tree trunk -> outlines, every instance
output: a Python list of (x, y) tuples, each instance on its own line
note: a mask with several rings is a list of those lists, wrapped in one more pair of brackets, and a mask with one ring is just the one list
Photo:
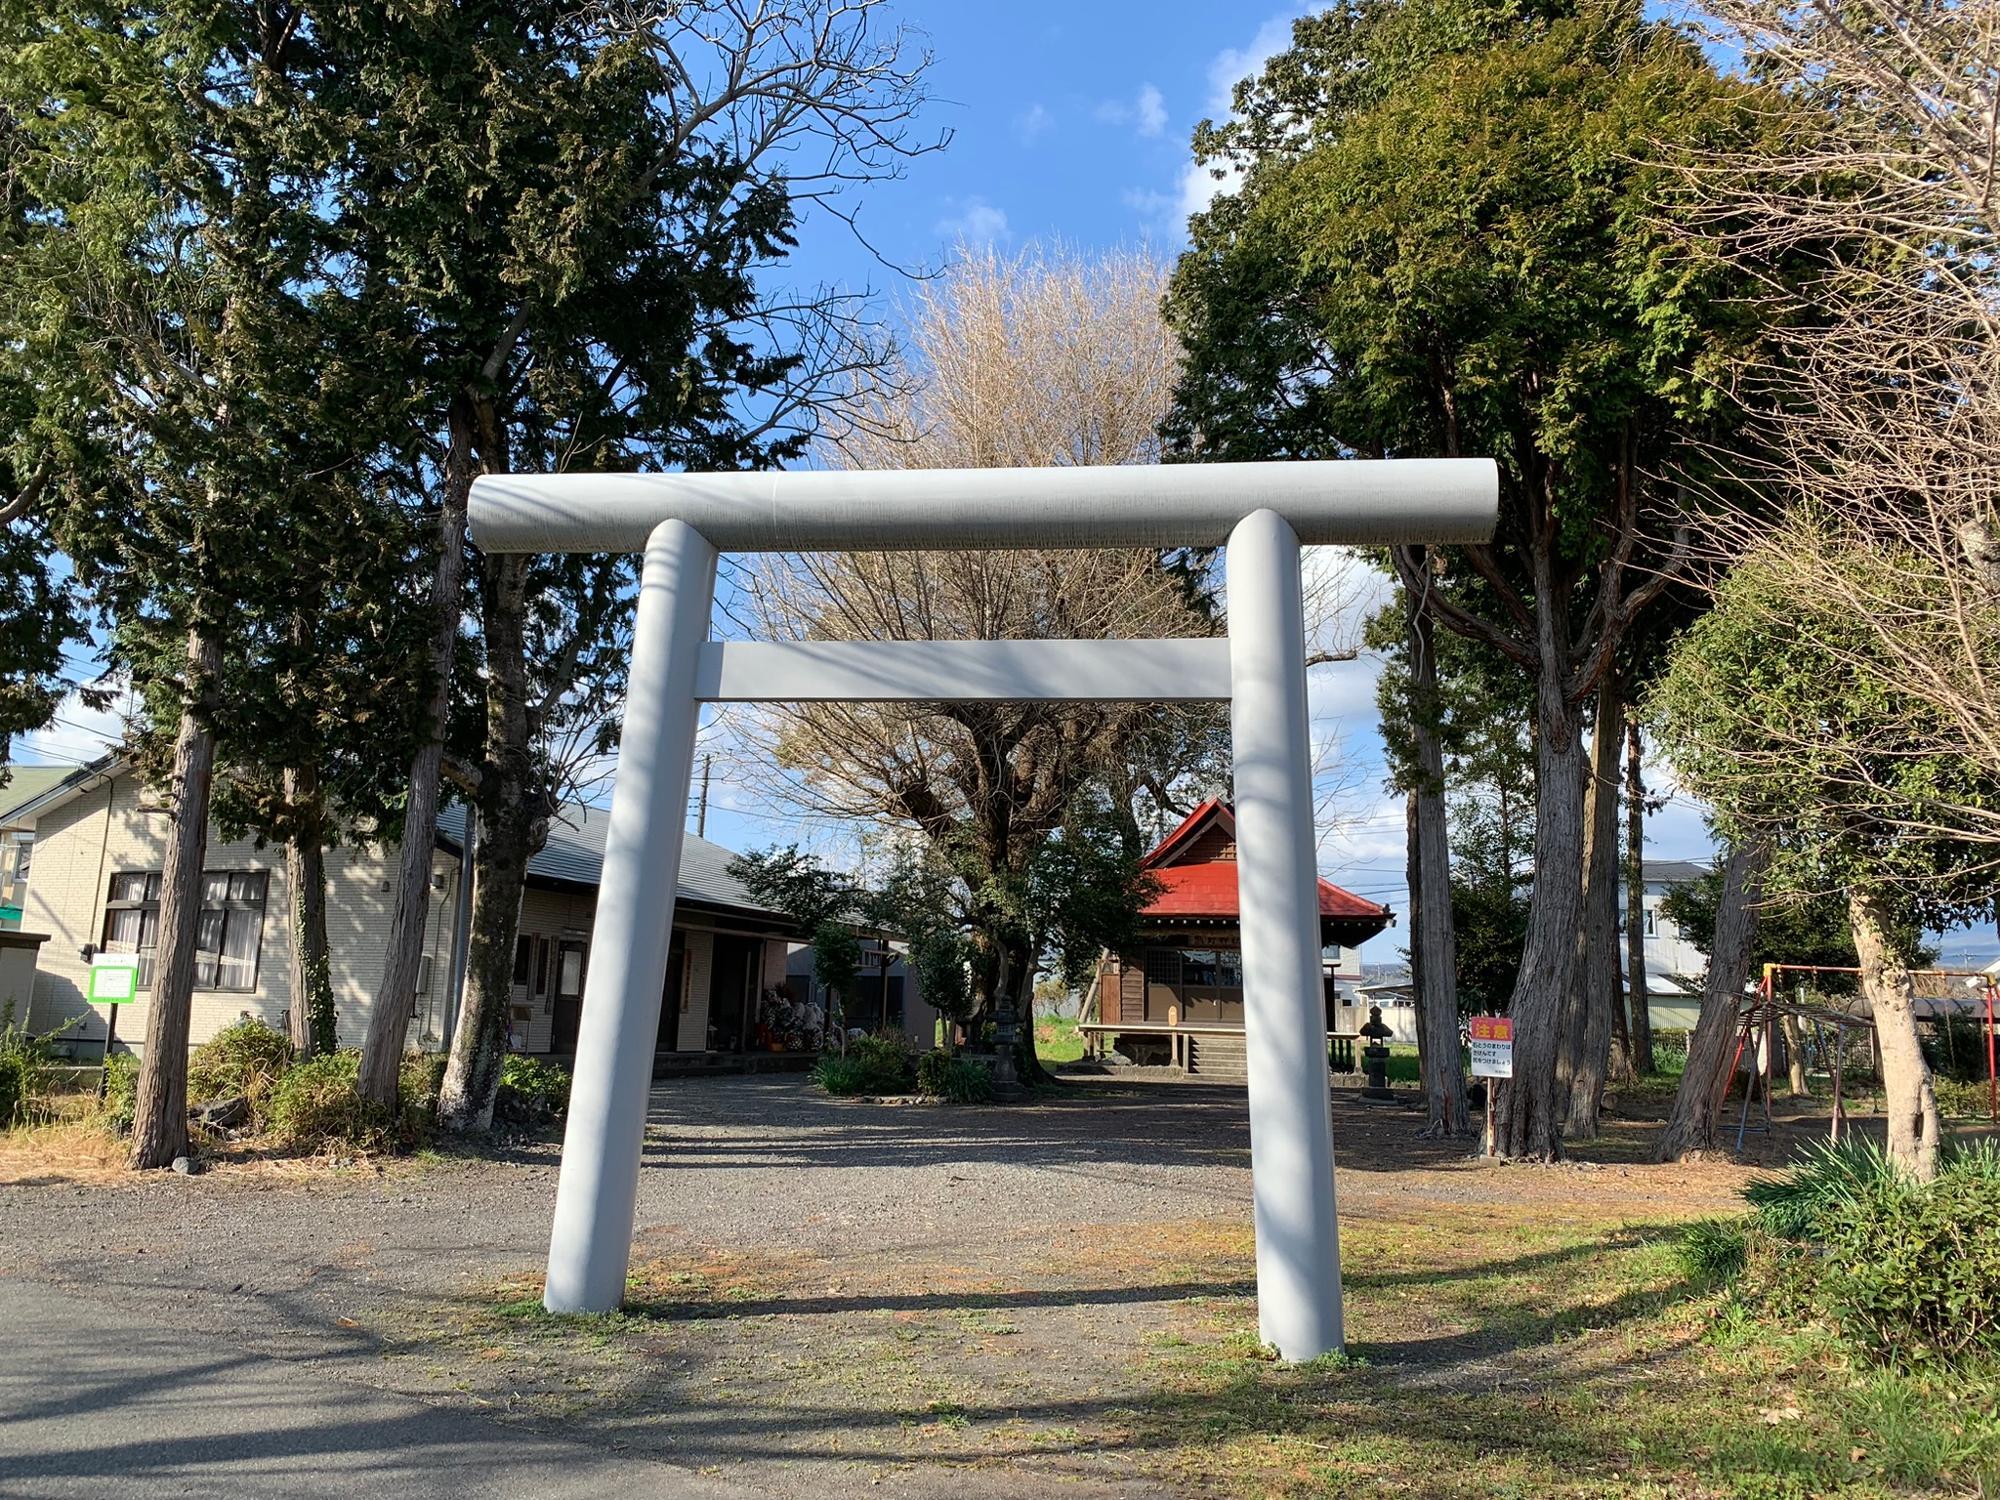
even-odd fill
[(163, 866), (155, 965), (150, 989), (145, 1047), (138, 1080), (131, 1157), (137, 1168), (165, 1167), (187, 1151), (187, 1063), (203, 871), (215, 751), (214, 735), (204, 716), (221, 671), (221, 638), (211, 629), (197, 624), (187, 637), (187, 678), (172, 770), (171, 815)]
[(1024, 1018), (1018, 1028), (1019, 1042), (1015, 1053), (1017, 1080), (1027, 1087), (1035, 1088), (1055, 1082), (1054, 1075), (1040, 1063), (1035, 1036), (1035, 1015), (1033, 989), (1034, 967), (1032, 960), (1024, 957), (1019, 964), (1014, 984), (1016, 1016)]
[(507, 1046), (513, 963), (528, 862), (546, 828), (545, 801), (532, 786), (534, 762), (524, 650), (528, 560), (524, 555), (488, 558), (482, 599), (487, 663), (487, 754), (479, 795), (480, 835), (474, 856), (474, 888), (466, 986), (439, 1102), (439, 1123), (452, 1130), (474, 1132), (489, 1130)]
[(1558, 1086), (1557, 1061), (1565, 1002), (1573, 984), (1582, 902), (1584, 757), (1575, 710), (1566, 697), (1569, 622), (1547, 547), (1534, 550), (1537, 652), (1536, 714), (1537, 814), (1534, 881), (1522, 961), (1508, 1009), (1514, 1022), (1513, 1078), (1494, 1081), (1494, 1127), (1486, 1145), (1494, 1156), (1548, 1161), (1561, 1156), (1560, 1133), (1568, 1094)]
[(316, 767), (308, 765), (283, 770), (283, 788), (288, 810), (288, 832), (285, 849), (290, 915), (289, 967), (291, 991), (288, 1026), (295, 1055), (302, 1060), (337, 1049), (337, 1022), (331, 983), (327, 930), (323, 805)]
[(1793, 1097), (1805, 1096), (1808, 1092), (1802, 1031), (1797, 1016), (1787, 1013), (1779, 1016), (1779, 1027), (1783, 1039), (1788, 1075), (1788, 1092)]
[(415, 995), (425, 929), (453, 664), (462, 610), (466, 508), (474, 469), (471, 414), (463, 400), (453, 405), (439, 516), (437, 567), (432, 586), (433, 633), (430, 650), (431, 695), (419, 728), (420, 744), (413, 755), (382, 980), (374, 997), (359, 1072), (361, 1095), (393, 1109), (398, 1103), (399, 1074)]
[(1890, 934), (1896, 926), (1887, 898), (1878, 890), (1858, 886), (1849, 891), (1849, 914), (1861, 972), (1861, 984), (1873, 1016), (1880, 1057), (1888, 1130), (1888, 1149), (1895, 1162), (1919, 1180), (1928, 1181), (1936, 1175), (1941, 1123), (1932, 1077), (1919, 1042), (1911, 975)]
[(1761, 843), (1733, 850), (1726, 864), (1703, 1000), (1694, 1032), (1689, 1039), (1686, 1067), (1655, 1156), (1660, 1162), (1677, 1161), (1719, 1150), (1719, 1106), (1726, 1083), (1722, 1073), (1733, 1053), (1758, 918), (1756, 888), (1768, 858)]
[(1459, 1034), (1455, 944), (1444, 789), (1444, 762), (1437, 731), (1438, 704), (1433, 622), (1411, 601), (1408, 619), (1410, 670), (1410, 714), (1417, 782), (1411, 793), (1413, 824), (1411, 904), (1413, 978), (1415, 982), (1421, 1074), (1426, 1106), (1425, 1137), (1457, 1138), (1472, 1135)]
[(1625, 884), (1626, 888), (1626, 977), (1630, 998), (1631, 1065), (1639, 1076), (1651, 1076), (1656, 1070), (1650, 1015), (1644, 947), (1644, 799), (1641, 734), (1637, 721), (1627, 723)]
[(1607, 671), (1598, 688), (1591, 768), (1584, 804), (1583, 912), (1572, 1006), (1565, 1033), (1566, 1056), (1559, 1060), (1559, 1074), (1568, 1086), (1566, 1133), (1572, 1139), (1594, 1139), (1598, 1134), (1601, 1102), (1608, 1071), (1616, 1019), (1622, 1012), (1616, 925), (1618, 763), (1624, 737), (1623, 706), (1615, 678)]

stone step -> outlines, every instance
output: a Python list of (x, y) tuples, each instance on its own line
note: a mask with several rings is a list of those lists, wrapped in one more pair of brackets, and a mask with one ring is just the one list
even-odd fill
[(1247, 1061), (1244, 1042), (1241, 1037), (1221, 1036), (1191, 1036), (1188, 1040), (1188, 1074), (1209, 1083), (1247, 1083)]

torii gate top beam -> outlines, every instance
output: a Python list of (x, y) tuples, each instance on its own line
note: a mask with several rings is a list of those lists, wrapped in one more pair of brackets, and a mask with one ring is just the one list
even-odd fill
[(1277, 512), (1305, 545), (1482, 542), (1491, 540), (1497, 520), (1498, 467), (1489, 459), (1404, 459), (1034, 468), (483, 476), (472, 485), (469, 522), (473, 539), (485, 552), (641, 552), (654, 528), (670, 518), (685, 521), (721, 552), (767, 551), (1074, 548), (1222, 545), (1239, 519), (1262, 508)]

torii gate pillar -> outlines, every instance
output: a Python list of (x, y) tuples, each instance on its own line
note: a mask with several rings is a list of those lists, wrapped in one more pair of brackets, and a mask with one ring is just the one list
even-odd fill
[(1343, 1333), (1304, 634), (1300, 543), (1290, 524), (1270, 510), (1258, 510), (1235, 526), (1226, 548), (1233, 764), (1260, 1337), (1288, 1358), (1311, 1358), (1343, 1347)]

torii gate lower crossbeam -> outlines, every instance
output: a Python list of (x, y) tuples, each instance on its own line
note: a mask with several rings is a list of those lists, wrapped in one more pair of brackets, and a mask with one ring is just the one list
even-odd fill
[[(1339, 1350), (1343, 1335), (1314, 836), (1300, 542), (1485, 541), (1494, 529), (1498, 475), (1486, 460), (1070, 470), (942, 471), (863, 476), (787, 475), (589, 476), (480, 479), (471, 501), (474, 538), (488, 550), (591, 550), (630, 545), (637, 524), (647, 525), (622, 742), (607, 835), (550, 1249), (544, 1305), (554, 1313), (613, 1311), (624, 1299), (651, 1075), (651, 1047), (661, 1004), (700, 702), (708, 701), (1059, 698), (1120, 700), (1229, 698), (1234, 762), (1260, 1335), (1289, 1361)], [(741, 548), (1225, 544), (1228, 642), (834, 643), (743, 645), (707, 641), (718, 557), (712, 533)], [(887, 499), (880, 511), (854, 505), (853, 481), (880, 480)], [(980, 494), (977, 520), (954, 520), (953, 504), (968, 486)], [(1095, 505), (1065, 510), (1053, 498), (1081, 489)], [(790, 479), (800, 503), (788, 516), (781, 482)]]

